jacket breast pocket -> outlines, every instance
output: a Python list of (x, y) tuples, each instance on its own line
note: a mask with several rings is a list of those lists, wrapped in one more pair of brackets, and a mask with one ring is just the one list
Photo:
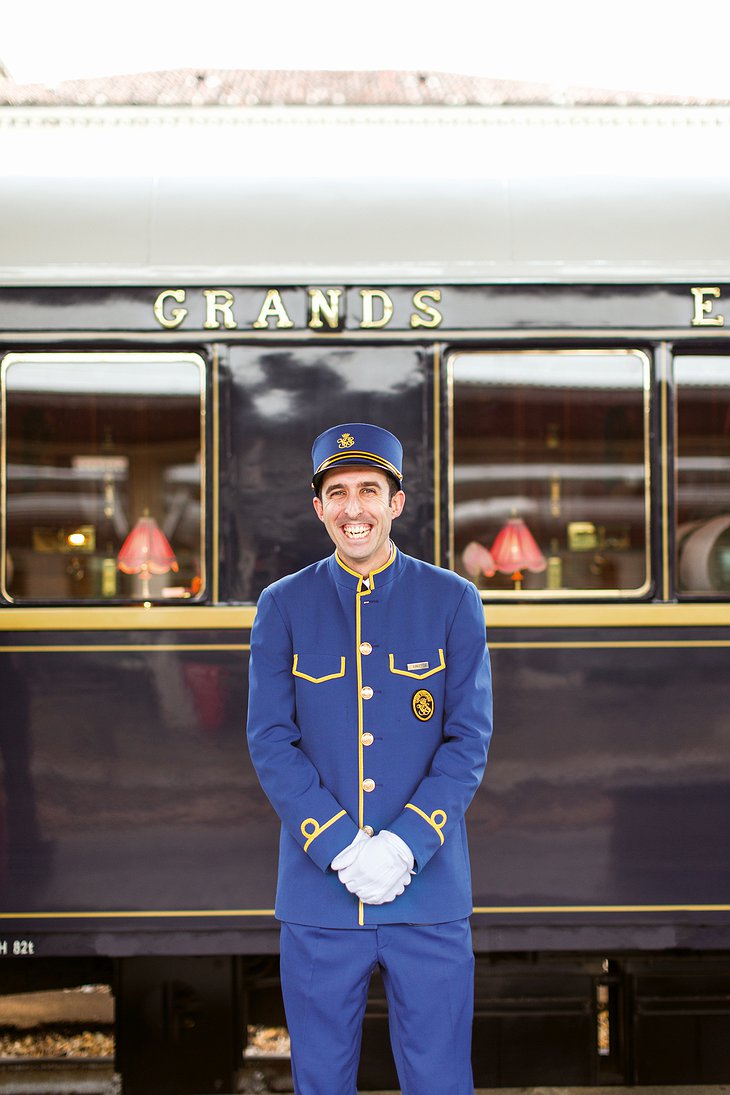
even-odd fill
[(322, 654), (299, 653), (294, 655), (292, 671), (293, 675), (316, 684), (321, 684), (336, 679), (344, 677), (346, 669), (346, 660), (345, 656)]
[(440, 648), (436, 651), (432, 650), (423, 652), (389, 653), (389, 667), (391, 673), (418, 680), (422, 680), (433, 676), (445, 670), (444, 650)]

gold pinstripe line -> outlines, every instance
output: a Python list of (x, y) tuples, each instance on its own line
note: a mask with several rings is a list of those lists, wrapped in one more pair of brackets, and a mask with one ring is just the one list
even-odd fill
[(16, 919), (31, 920), (54, 919), (117, 919), (140, 918), (170, 918), (274, 916), (275, 909), (240, 909), (228, 910), (213, 909), (209, 910), (147, 910), (135, 911), (131, 910), (98, 912), (94, 911), (34, 912), (0, 912), (0, 920), (11, 920)]
[(142, 652), (201, 651), (250, 651), (250, 643), (234, 644), (130, 644), (58, 645), (42, 645), (6, 646), (0, 647), (0, 653), (71, 653), (138, 651)]
[(624, 912), (637, 913), (686, 911), (691, 912), (721, 912), (730, 911), (730, 904), (683, 904), (627, 905), (610, 905), (538, 906), (516, 906), (474, 907), (472, 911), (476, 914), (524, 914), (547, 913), (553, 914), (568, 913), (617, 913)]
[[(272, 908), (254, 909), (162, 910), (70, 911), (51, 912), (21, 911), (0, 913), (0, 921), (17, 920), (125, 919), (148, 918), (261, 917), (274, 917), (276, 911)], [(580, 914), (591, 913), (613, 913), (730, 912), (730, 904), (702, 904), (677, 903), (637, 905), (622, 904), (608, 905), (590, 905), (500, 906), (476, 906), (471, 910), (474, 915)]]
[[(213, 388), (212, 421), (212, 442), (213, 446), (212, 461), (212, 555), (211, 565), (212, 589), (211, 593), (213, 602), (217, 603), (219, 599), (220, 533), (220, 420), (219, 383), (219, 348), (216, 344), (213, 348), (212, 366), (213, 372), (212, 382)], [(201, 532), (204, 548), (205, 538), (205, 529), (203, 525)], [(204, 559), (205, 553), (203, 549), (202, 554)]]
[(637, 640), (615, 641), (608, 640), (582, 641), (572, 641), (496, 642), (489, 642), (490, 649), (604, 649), (627, 648), (709, 648), (716, 647), (720, 648), (730, 646), (730, 640)]
[(662, 568), (663, 572), (662, 583), (662, 597), (665, 602), (669, 600), (669, 526), (668, 517), (669, 487), (668, 450), (668, 349), (665, 342), (657, 350), (660, 362), (660, 448), (662, 469), (661, 478), (661, 514)]
[(434, 564), (441, 567), (441, 430), (440, 385), (441, 359), (441, 345), (437, 343), (434, 347), (434, 361), (433, 384), (434, 389), (433, 404), (433, 448), (434, 452), (433, 463), (434, 487)]

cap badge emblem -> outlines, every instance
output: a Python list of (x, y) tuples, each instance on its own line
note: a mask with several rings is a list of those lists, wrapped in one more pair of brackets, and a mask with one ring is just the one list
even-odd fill
[(415, 715), (419, 720), (424, 722), (429, 720), (434, 715), (435, 703), (433, 695), (427, 689), (419, 689), (413, 694), (412, 701), (412, 708)]
[(349, 448), (353, 446), (355, 442), (354, 437), (350, 433), (345, 432), (341, 436), (337, 441), (337, 444), (340, 449), (345, 449)]

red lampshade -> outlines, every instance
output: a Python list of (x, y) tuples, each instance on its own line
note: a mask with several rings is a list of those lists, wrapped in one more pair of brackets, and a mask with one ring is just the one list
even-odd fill
[(476, 578), (483, 574), (487, 577), (492, 577), (496, 571), (496, 567), (493, 557), (487, 548), (476, 540), (467, 544), (462, 553), (462, 561), (464, 568), (471, 577)]
[(522, 577), (521, 571), (526, 570), (541, 572), (545, 570), (547, 565), (546, 560), (522, 518), (512, 517), (499, 532), (492, 546), (491, 553), (497, 568), (500, 572), (511, 575), (517, 584)]
[(140, 574), (142, 578), (144, 595), (149, 596), (149, 574), (164, 574), (171, 570), (177, 572), (179, 568), (175, 555), (167, 539), (160, 529), (155, 519), (146, 514), (140, 517), (122, 545), (117, 557), (118, 568), (126, 574)]

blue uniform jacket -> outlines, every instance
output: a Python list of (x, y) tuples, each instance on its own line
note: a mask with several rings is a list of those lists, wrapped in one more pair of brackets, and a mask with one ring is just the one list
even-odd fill
[[(282, 822), (276, 909), (279, 920), (338, 929), (381, 924), (446, 922), (471, 915), (471, 882), (464, 814), (482, 778), (491, 734), (491, 681), (482, 605), (475, 586), (456, 575), (393, 550), (389, 563), (364, 580), (333, 555), (268, 587), (261, 596), (252, 633), (248, 727), (249, 749), (261, 783)], [(364, 905), (342, 885), (329, 863), (356, 835), (359, 827), (376, 833), (384, 827), (399, 835), (414, 852), (416, 875), (401, 896), (382, 906)]]

